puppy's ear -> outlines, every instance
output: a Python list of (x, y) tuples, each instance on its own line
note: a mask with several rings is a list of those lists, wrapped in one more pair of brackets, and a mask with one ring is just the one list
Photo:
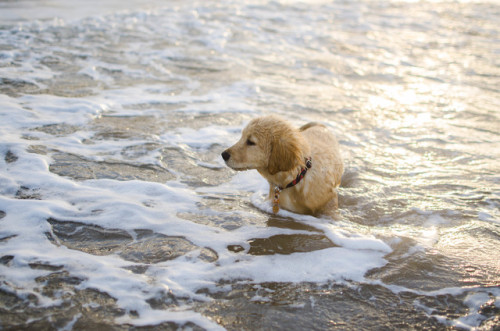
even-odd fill
[(268, 172), (273, 175), (279, 172), (292, 170), (301, 160), (301, 145), (299, 140), (293, 132), (289, 132), (288, 134), (276, 135), (272, 137), (271, 144), (271, 150), (268, 168)]

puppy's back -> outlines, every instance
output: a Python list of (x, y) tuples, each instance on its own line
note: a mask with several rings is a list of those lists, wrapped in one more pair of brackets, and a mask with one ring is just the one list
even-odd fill
[(325, 176), (323, 180), (326, 178), (332, 180), (335, 186), (339, 186), (342, 174), (344, 169), (338, 141), (331, 131), (323, 124), (313, 122), (305, 125), (299, 129), (311, 148), (311, 155), (313, 159), (313, 164), (317, 166), (320, 170), (321, 174), (319, 177)]

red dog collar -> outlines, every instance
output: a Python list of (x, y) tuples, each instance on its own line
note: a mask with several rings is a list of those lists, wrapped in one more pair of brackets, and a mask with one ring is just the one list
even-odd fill
[(311, 157), (310, 157), (306, 159), (306, 167), (301, 169), (301, 172), (297, 175), (295, 179), (284, 187), (276, 185), (274, 191), (273, 208), (273, 212), (276, 213), (279, 211), (279, 196), (282, 190), (288, 188), (292, 187), (298, 184), (304, 177), (307, 172), (312, 166), (312, 162)]

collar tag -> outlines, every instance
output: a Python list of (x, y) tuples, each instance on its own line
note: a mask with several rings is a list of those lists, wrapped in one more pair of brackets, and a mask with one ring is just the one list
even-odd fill
[(279, 196), (281, 192), (282, 189), (278, 186), (275, 186), (274, 192), (273, 205), (273, 213), (275, 213), (275, 214), (279, 212)]

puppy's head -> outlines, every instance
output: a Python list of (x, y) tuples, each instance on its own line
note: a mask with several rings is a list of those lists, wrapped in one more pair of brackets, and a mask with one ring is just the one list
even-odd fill
[(286, 121), (274, 116), (266, 116), (257, 118), (251, 121), (243, 131), (240, 140), (234, 145), (223, 152), (222, 156), (227, 165), (235, 170), (244, 170), (253, 169), (264, 170), (268, 172), (272, 175), (282, 171), (287, 171), (292, 169), (303, 160), (302, 151), (303, 142), (301, 134), (295, 129), (290, 126)]

